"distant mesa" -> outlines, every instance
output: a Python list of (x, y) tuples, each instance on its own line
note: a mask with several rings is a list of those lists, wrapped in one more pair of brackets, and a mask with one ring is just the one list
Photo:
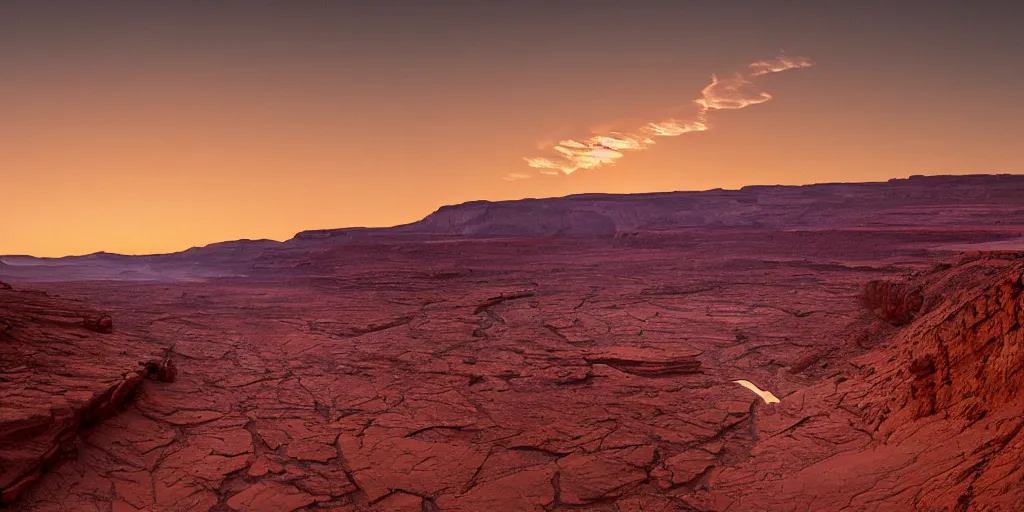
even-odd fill
[[(913, 226), (923, 238), (929, 230), (956, 228), (966, 234), (934, 244), (937, 250), (953, 250), (952, 243), (1001, 244), (1008, 238), (1020, 239), (1021, 233), (1008, 228), (1024, 225), (1024, 210), (1019, 203), (1024, 194), (1024, 175), (968, 175), (964, 176), (923, 176), (870, 183), (831, 183), (800, 186), (763, 185), (747, 186), (740, 189), (623, 194), (591, 193), (552, 198), (503, 201), (476, 201), (444, 206), (417, 222), (385, 228), (355, 228), (304, 230), (285, 242), (246, 239), (216, 243), (176, 253), (136, 256), (101, 253), (60, 258), (0, 256), (0, 278), (10, 281), (113, 280), (150, 281), (175, 281), (249, 275), (260, 272), (316, 272), (325, 261), (335, 257), (332, 251), (416, 240), (429, 241), (548, 239), (606, 241), (621, 248), (655, 247), (664, 241), (701, 231), (772, 231), (819, 233), (851, 229), (904, 229)], [(911, 318), (914, 298), (883, 287), (866, 291), (867, 302), (893, 323), (904, 323)], [(972, 207), (980, 202), (992, 206), (984, 213)]]

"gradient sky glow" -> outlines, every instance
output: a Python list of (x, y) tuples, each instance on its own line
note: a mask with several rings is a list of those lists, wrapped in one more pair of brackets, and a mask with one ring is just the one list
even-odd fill
[[(286, 238), (303, 229), (391, 225), (416, 220), (443, 204), (595, 192), (690, 190), (760, 184), (882, 180), (914, 174), (1024, 173), (1024, 39), (1019, 30), (1024, 8), (1019, 2), (881, 1), (836, 2), (810, 1), (460, 1), (286, 2), (248, 1), (102, 2), (0, 1), (0, 182), (4, 211), (0, 219), (0, 254), (67, 255), (93, 252), (156, 253), (237, 238)], [(557, 159), (565, 141), (583, 143), (600, 136), (598, 149), (621, 153), (611, 164), (570, 172), (527, 164), (526, 158)], [(714, 77), (720, 83), (741, 76), (772, 99), (743, 109), (704, 109), (697, 102)], [(813, 60), (814, 66), (771, 74), (763, 64), (781, 56)], [(687, 131), (679, 137), (629, 138), (658, 132)]]

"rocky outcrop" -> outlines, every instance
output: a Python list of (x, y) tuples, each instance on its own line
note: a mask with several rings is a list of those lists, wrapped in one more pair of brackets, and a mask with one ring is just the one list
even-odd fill
[[(918, 286), (931, 289), (932, 293), (946, 296), (946, 300), (924, 315), (915, 323), (899, 333), (892, 343), (899, 353), (895, 364), (905, 364), (905, 377), (889, 380), (896, 385), (889, 390), (914, 419), (941, 413), (945, 417), (977, 420), (993, 408), (1000, 408), (1022, 396), (1020, 390), (1024, 385), (1024, 332), (1021, 322), (1024, 316), (1024, 255), (994, 253), (968, 260), (955, 267), (921, 278)], [(885, 406), (884, 414), (897, 414), (899, 409)], [(970, 276), (970, 285), (963, 286), (961, 276)], [(955, 289), (949, 289), (951, 281), (957, 283)]]
[(159, 361), (150, 361), (143, 364), (147, 376), (155, 379), (161, 382), (170, 383), (174, 382), (177, 378), (178, 372), (176, 365), (169, 357), (166, 357)]
[(640, 376), (655, 377), (701, 373), (701, 363), (696, 357), (697, 353), (673, 353), (662, 350), (643, 349), (635, 347), (615, 347), (593, 352), (583, 357), (590, 364), (604, 364), (623, 372)]
[(105, 313), (90, 315), (84, 317), (82, 323), (88, 330), (100, 333), (110, 333), (113, 329), (113, 322), (111, 316)]
[(924, 300), (920, 290), (908, 284), (886, 280), (872, 280), (865, 284), (859, 298), (862, 306), (872, 312), (878, 317), (896, 326), (904, 325), (910, 322), (922, 307)]
[[(166, 348), (128, 334), (110, 334), (110, 315), (82, 311), (80, 306), (39, 293), (7, 290), (0, 290), (0, 422), (0, 504), (8, 504), (14, 501), (56, 461), (75, 446), (75, 439), (81, 429), (114, 415), (150, 373), (167, 374), (167, 370), (153, 369), (138, 362), (153, 359), (162, 360)], [(87, 332), (72, 320), (83, 317)]]
[(798, 391), (782, 400), (774, 415), (759, 417), (756, 426), (758, 441), (749, 460), (716, 473), (691, 502), (707, 509), (770, 510), (876, 510), (1015, 511), (1024, 500), (1024, 395), (1019, 391), (1024, 383), (1024, 282), (1024, 254), (987, 253), (889, 284), (888, 290), (918, 290), (933, 307), (923, 309), (915, 319), (893, 333), (885, 344), (851, 360), (849, 369), (832, 375), (832, 379)]

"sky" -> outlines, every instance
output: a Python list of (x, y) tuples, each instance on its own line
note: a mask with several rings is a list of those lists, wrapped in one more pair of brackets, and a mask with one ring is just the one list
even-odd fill
[[(105, 251), (132, 254), (160, 253), (240, 238), (285, 240), (300, 230), (360, 226), (386, 226), (416, 221), (444, 204), (598, 192), (624, 193), (842, 181), (878, 181), (917, 174), (1024, 173), (1024, 39), (1018, 27), (1024, 8), (1019, 2), (997, 1), (629, 1), (268, 1), (81, 2), (1, 0), (0, 13), (0, 253), (57, 256)], [(774, 73), (780, 62), (801, 64)]]

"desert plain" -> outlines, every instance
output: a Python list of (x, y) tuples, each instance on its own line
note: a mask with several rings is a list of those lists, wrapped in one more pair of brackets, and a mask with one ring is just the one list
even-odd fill
[[(0, 501), (15, 511), (613, 511), (1019, 511), (1024, 503), (1024, 329), (1024, 175), (917, 177), (882, 182), (630, 195), (587, 195), (443, 207), (421, 221), (396, 228), (312, 230), (287, 241), (235, 241), (158, 256), (95, 255), (57, 259), (0, 257)], [(763, 397), (735, 381), (743, 380), (768, 393)]]

